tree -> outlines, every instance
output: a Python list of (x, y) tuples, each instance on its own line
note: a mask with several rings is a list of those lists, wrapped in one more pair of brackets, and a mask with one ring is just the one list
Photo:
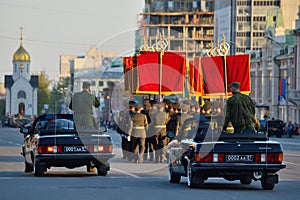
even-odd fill
[(67, 101), (66, 103), (67, 97), (67, 91), (69, 83), (69, 78), (66, 78), (54, 83), (53, 88), (51, 92), (50, 100), (49, 111), (55, 113), (60, 113), (62, 110), (63, 105), (65, 108)]
[(44, 105), (47, 104), (49, 104), (50, 96), (50, 90), (49, 88), (51, 84), (51, 81), (50, 81), (48, 76), (45, 71), (41, 71), (39, 75), (39, 80), (38, 97), (38, 114), (42, 114), (42, 112), (46, 110), (44, 110)]

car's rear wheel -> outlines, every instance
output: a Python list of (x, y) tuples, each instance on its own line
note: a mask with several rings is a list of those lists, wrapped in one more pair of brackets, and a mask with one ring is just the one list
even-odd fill
[(97, 175), (100, 176), (106, 176), (108, 173), (107, 169), (106, 171), (106, 166), (102, 164), (98, 164), (97, 167)]
[(261, 180), (261, 185), (264, 191), (265, 190), (273, 190), (275, 186), (275, 183), (273, 182), (268, 182), (266, 177), (263, 177)]
[(204, 181), (203, 177), (199, 176), (201, 175), (196, 175), (193, 173), (191, 164), (189, 163), (187, 167), (187, 173), (188, 183), (188, 187), (193, 188), (197, 188), (203, 185)]
[(252, 179), (249, 177), (243, 177), (240, 179), (240, 183), (246, 185), (250, 185), (252, 183)]
[(34, 171), (34, 167), (26, 161), (25, 162), (25, 173), (30, 173)]
[(168, 168), (169, 168), (168, 172), (169, 182), (172, 183), (179, 183), (181, 179), (181, 176), (177, 174), (175, 174), (172, 168), (172, 167), (171, 163)]
[(43, 176), (44, 174), (47, 170), (46, 166), (44, 165), (38, 164), (40, 163), (35, 163), (35, 167), (33, 168), (35, 168), (34, 173), (35, 176)]

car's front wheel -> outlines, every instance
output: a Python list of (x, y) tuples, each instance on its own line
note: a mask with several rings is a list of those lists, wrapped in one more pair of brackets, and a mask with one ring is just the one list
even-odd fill
[(173, 168), (172, 170), (172, 166), (170, 163), (168, 169), (169, 169), (168, 172), (169, 182), (172, 183), (179, 183), (181, 179), (181, 176), (174, 173)]
[(203, 177), (202, 177), (199, 175), (194, 174), (193, 169), (192, 171), (192, 166), (189, 162), (187, 168), (188, 187), (193, 188), (197, 188), (203, 185), (204, 181)]

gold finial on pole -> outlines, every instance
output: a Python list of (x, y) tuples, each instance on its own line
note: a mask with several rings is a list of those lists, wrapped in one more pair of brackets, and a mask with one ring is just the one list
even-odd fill
[(230, 45), (226, 42), (224, 34), (223, 33), (221, 43), (220, 45), (218, 41), (218, 45), (217, 43), (216, 48), (214, 48), (212, 47), (209, 51), (208, 49), (207, 55), (210, 56), (226, 56), (228, 54), (230, 47)]
[(18, 29), (20, 29), (20, 39), (22, 45), (23, 35), (23, 27), (22, 26)]
[(164, 38), (164, 34), (160, 33), (158, 37), (157, 35), (157, 42), (152, 45), (147, 45), (149, 44), (144, 42), (144, 44), (140, 47), (140, 51), (157, 51), (155, 52), (165, 51), (168, 46), (168, 40)]

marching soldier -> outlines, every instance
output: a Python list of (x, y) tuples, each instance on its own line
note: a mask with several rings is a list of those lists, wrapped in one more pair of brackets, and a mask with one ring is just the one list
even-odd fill
[(156, 139), (155, 150), (155, 163), (164, 162), (166, 156), (167, 144), (166, 130), (166, 126), (168, 119), (168, 115), (165, 111), (165, 106), (163, 102), (161, 102), (157, 104), (158, 110), (153, 116), (152, 118), (151, 129), (151, 133), (153, 133)]
[(130, 125), (131, 117), (133, 113), (134, 109), (134, 106), (135, 102), (133, 101), (129, 101), (129, 103), (125, 103), (126, 107), (126, 108), (121, 111), (120, 110), (118, 124), (117, 128), (117, 132), (121, 135), (121, 146), (123, 155), (123, 159), (126, 159), (131, 160), (131, 155), (132, 147), (129, 133), (130, 131)]
[[(150, 134), (148, 129), (146, 133), (147, 136), (145, 140), (145, 145), (144, 160), (147, 160), (148, 154), (149, 151), (149, 156), (150, 160), (154, 161), (153, 160), (153, 150), (154, 152), (153, 146), (150, 145), (149, 140)], [(145, 115), (146, 115), (148, 122), (149, 126), (151, 124), (150, 111), (151, 105), (149, 100), (148, 99), (144, 99), (143, 102), (144, 109), (140, 112)]]
[(146, 115), (145, 115), (141, 113), (142, 107), (142, 105), (141, 104), (137, 104), (135, 110), (136, 108), (136, 112), (132, 115), (131, 127), (132, 145), (134, 156), (133, 158), (136, 163), (143, 163), (145, 147), (146, 133), (148, 126), (148, 121)]
[(174, 104), (170, 104), (169, 106), (168, 119), (169, 119), (167, 124), (166, 125), (168, 141), (168, 144), (178, 133), (180, 121), (179, 123), (179, 119), (180, 120), (177, 113), (176, 112)]

